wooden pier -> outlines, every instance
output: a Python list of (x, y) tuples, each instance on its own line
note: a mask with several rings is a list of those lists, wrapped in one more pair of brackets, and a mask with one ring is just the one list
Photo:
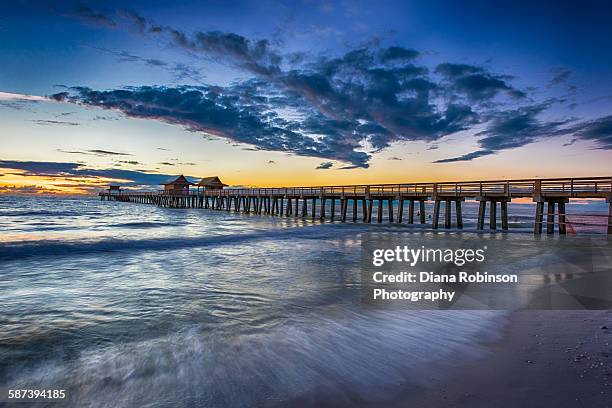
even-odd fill
[[(508, 204), (512, 199), (531, 198), (535, 203), (534, 234), (542, 234), (545, 225), (547, 234), (567, 234), (565, 205), (571, 198), (592, 199), (606, 199), (609, 206), (607, 233), (612, 235), (612, 177), (590, 177), (586, 178), (566, 178), (419, 183), (275, 188), (229, 188), (199, 191), (117, 192), (108, 191), (99, 194), (102, 200), (143, 203), (174, 208), (197, 208), (291, 217), (336, 220), (371, 223), (374, 207), (376, 207), (375, 222), (382, 223), (386, 212), (388, 222), (415, 224), (426, 224), (425, 202), (433, 202), (432, 229), (439, 229), (442, 204), (444, 209), (443, 228), (463, 228), (462, 203), (467, 199), (479, 201), (477, 229), (484, 230), (487, 210), (489, 217), (488, 229), (497, 230), (499, 219), (501, 230), (508, 230)], [(415, 221), (415, 210), (418, 217)]]

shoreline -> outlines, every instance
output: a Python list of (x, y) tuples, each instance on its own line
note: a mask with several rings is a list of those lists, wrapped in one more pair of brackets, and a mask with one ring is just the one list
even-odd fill
[(565, 406), (612, 407), (612, 310), (567, 310), (545, 311), (526, 310), (513, 312), (508, 318), (501, 339), (482, 346), (489, 353), (478, 360), (456, 366), (450, 363), (450, 372), (447, 377), (431, 387), (405, 393), (390, 406), (435, 407), (561, 407)]

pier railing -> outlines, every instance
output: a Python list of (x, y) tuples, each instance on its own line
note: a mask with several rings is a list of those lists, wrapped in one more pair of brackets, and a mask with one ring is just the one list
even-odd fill
[[(206, 190), (205, 194), (222, 196), (233, 195), (266, 196), (274, 195), (299, 196), (353, 196), (357, 195), (396, 196), (443, 196), (474, 197), (492, 194), (506, 195), (510, 197), (526, 197), (543, 194), (561, 194), (573, 197), (589, 196), (598, 197), (604, 197), (612, 192), (612, 177), (591, 177), (587, 178), (522, 179), (514, 180), (469, 181), (424, 183), (379, 184), (299, 187), (259, 188), (248, 188), (232, 187), (221, 190)], [(191, 194), (202, 195), (203, 191), (192, 191)]]

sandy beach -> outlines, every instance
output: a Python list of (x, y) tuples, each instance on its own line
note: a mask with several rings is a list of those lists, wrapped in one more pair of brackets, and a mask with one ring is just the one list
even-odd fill
[(486, 347), (491, 353), (483, 359), (453, 369), (447, 379), (438, 386), (423, 390), (415, 395), (413, 391), (398, 405), (413, 407), (606, 407), (612, 406), (612, 311), (519, 311), (511, 315), (504, 331), (504, 338)]

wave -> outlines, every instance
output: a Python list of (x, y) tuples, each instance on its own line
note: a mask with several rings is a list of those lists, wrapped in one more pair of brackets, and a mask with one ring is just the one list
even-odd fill
[(128, 228), (140, 229), (155, 228), (173, 226), (180, 226), (185, 225), (188, 223), (180, 222), (169, 223), (167, 222), (127, 222), (125, 223), (111, 224), (107, 227)]
[(282, 239), (294, 238), (303, 239), (320, 239), (338, 236), (339, 225), (320, 226), (282, 229), (270, 229), (254, 232), (209, 236), (152, 238), (148, 239), (106, 239), (98, 241), (54, 241), (44, 240), (33, 242), (0, 244), (0, 261), (15, 260), (32, 257), (64, 257), (79, 256), (107, 252), (128, 252), (133, 253), (139, 251), (158, 251), (223, 245), (242, 244), (248, 241), (273, 238)]
[(300, 406), (299, 402), (315, 398), (329, 406), (347, 406), (355, 398), (377, 402), (387, 401), (401, 391), (415, 387), (429, 386), (431, 378), (440, 378), (445, 372), (435, 363), (445, 361), (445, 367), (482, 355), (479, 341), (490, 341), (498, 337), (497, 330), (504, 312), (433, 311), (414, 313), (399, 311), (370, 311), (357, 313), (341, 308), (334, 308), (324, 315), (312, 313), (296, 317), (269, 331), (253, 334), (236, 334), (195, 325), (165, 336), (101, 348), (92, 347), (83, 351), (78, 358), (68, 361), (50, 357), (32, 371), (15, 373), (9, 388), (49, 387), (59, 384), (68, 389), (69, 400), (64, 403), (68, 406), (89, 406), (92, 402), (101, 407), (161, 406), (199, 406), (222, 407), (262, 406)]
[(72, 217), (88, 215), (100, 215), (100, 212), (74, 211), (58, 210), (60, 211), (44, 210), (29, 210), (25, 211), (15, 210), (10, 210), (8, 211), (0, 211), (0, 216), (15, 217)]

